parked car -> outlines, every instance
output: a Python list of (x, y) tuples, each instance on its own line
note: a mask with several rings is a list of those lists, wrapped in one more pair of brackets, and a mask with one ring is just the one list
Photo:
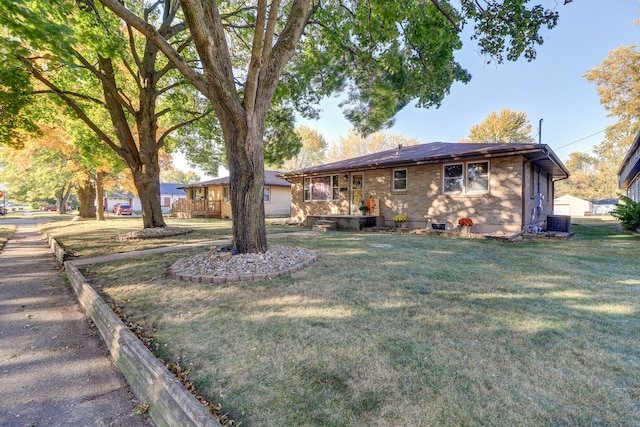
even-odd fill
[(116, 213), (117, 209), (121, 204), (120, 203), (116, 203), (112, 208), (112, 212), (115, 213)]
[(115, 209), (116, 216), (117, 215), (132, 215), (133, 211), (132, 212), (132, 207), (129, 205), (123, 204), (119, 204)]
[(57, 206), (53, 205), (48, 205), (46, 206), (41, 206), (40, 209), (42, 211), (57, 211)]

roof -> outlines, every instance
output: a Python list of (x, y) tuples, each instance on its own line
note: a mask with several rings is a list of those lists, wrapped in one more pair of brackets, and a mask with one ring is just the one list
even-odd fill
[[(177, 188), (183, 189), (196, 188), (214, 186), (224, 186), (229, 185), (230, 181), (230, 176), (225, 176), (227, 177), (222, 177), (211, 180), (193, 184), (183, 185)], [(289, 187), (292, 185), (284, 179), (283, 179), (276, 176), (282, 173), (278, 171), (265, 170), (265, 179), (264, 186), (272, 186)]]
[(617, 174), (619, 178), (619, 188), (624, 189), (628, 187), (636, 176), (640, 173), (640, 131), (636, 136), (634, 142), (627, 153), (627, 154), (622, 162)]
[(515, 155), (521, 155), (539, 165), (542, 169), (551, 173), (554, 179), (566, 179), (569, 175), (567, 168), (547, 144), (506, 144), (484, 143), (457, 143), (433, 142), (425, 144), (397, 148), (340, 161), (312, 167), (296, 171), (281, 173), (280, 177), (289, 178), (331, 172), (342, 172), (354, 170), (363, 170), (427, 164), (447, 163), (447, 162)]
[(591, 203), (591, 200), (578, 197), (566, 194), (565, 194), (554, 199), (554, 202), (578, 202), (578, 201), (586, 203)]
[(172, 183), (161, 183), (160, 186), (160, 194), (184, 194), (184, 192), (181, 188), (185, 185), (184, 184)]
[(609, 205), (614, 204), (614, 205), (619, 203), (619, 199), (617, 198), (590, 198), (592, 199), (587, 199), (594, 204), (599, 205)]

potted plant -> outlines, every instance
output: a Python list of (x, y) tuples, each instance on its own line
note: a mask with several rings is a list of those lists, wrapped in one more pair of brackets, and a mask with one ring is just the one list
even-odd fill
[(469, 218), (462, 218), (458, 220), (458, 225), (461, 233), (469, 233), (471, 232), (471, 228), (473, 225), (473, 221)]
[(406, 216), (402, 214), (399, 214), (394, 217), (394, 221), (396, 228), (400, 228), (405, 226), (407, 221), (407, 217)]
[(368, 208), (364, 203), (360, 205), (358, 209), (360, 210), (363, 216), (366, 216), (368, 209)]

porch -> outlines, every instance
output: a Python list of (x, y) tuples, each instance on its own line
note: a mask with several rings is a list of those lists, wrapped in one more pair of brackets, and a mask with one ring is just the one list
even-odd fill
[(178, 199), (172, 205), (172, 211), (171, 216), (181, 218), (222, 218), (221, 200), (194, 200)]
[(306, 226), (311, 229), (318, 223), (323, 224), (321, 223), (335, 222), (336, 229), (340, 231), (359, 231), (366, 227), (374, 227), (379, 225), (377, 222), (383, 218), (379, 216), (347, 215), (334, 215), (329, 214), (325, 215), (308, 215), (306, 218)]

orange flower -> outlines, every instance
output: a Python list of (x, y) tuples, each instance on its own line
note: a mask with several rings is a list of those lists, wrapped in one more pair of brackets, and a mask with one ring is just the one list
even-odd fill
[(458, 220), (458, 225), (463, 226), (471, 226), (473, 225), (473, 221), (469, 218), (462, 218)]

